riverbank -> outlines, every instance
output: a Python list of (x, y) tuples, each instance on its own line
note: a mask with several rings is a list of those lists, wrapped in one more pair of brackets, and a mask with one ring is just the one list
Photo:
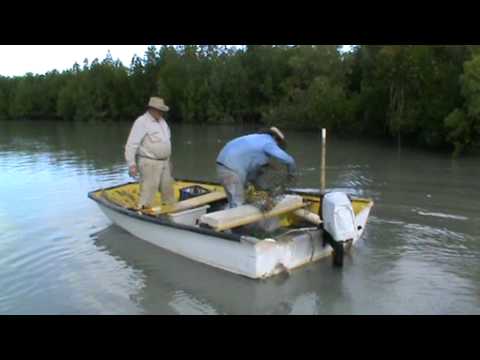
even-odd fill
[(355, 136), (378, 136), (433, 148), (453, 147), (458, 152), (467, 151), (480, 140), (479, 116), (476, 107), (478, 96), (480, 60), (480, 47), (474, 45), (440, 46), (417, 45), (355, 46), (348, 52), (342, 52), (338, 45), (255, 45), (238, 48), (210, 45), (181, 45), (150, 47), (143, 58), (134, 57), (128, 67), (108, 56), (104, 59), (73, 65), (71, 69), (62, 72), (52, 71), (42, 75), (27, 74), (22, 77), (0, 77), (0, 117), (15, 118), (56, 116), (68, 121), (75, 120), (134, 118), (144, 110), (150, 96), (157, 95), (163, 97), (171, 109), (169, 115), (172, 122), (197, 123), (232, 123), (276, 124), (281, 127), (308, 129), (325, 127), (333, 134), (349, 133)]

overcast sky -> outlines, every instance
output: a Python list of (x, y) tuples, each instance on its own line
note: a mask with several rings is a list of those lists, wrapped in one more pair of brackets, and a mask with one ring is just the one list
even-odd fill
[[(142, 58), (149, 45), (0, 45), (0, 76), (22, 76), (29, 72), (36, 74), (42, 74), (55, 69), (61, 72), (72, 67), (76, 61), (81, 66), (86, 57), (90, 63), (96, 58), (103, 60), (106, 56), (109, 50), (114, 60), (120, 59), (124, 66), (129, 67), (134, 53)], [(350, 45), (345, 45), (347, 50)]]
[(142, 58), (149, 45), (0, 45), (0, 75), (5, 76), (21, 76), (29, 72), (36, 74), (43, 74), (54, 69), (61, 71), (71, 68), (75, 62), (81, 65), (86, 57), (90, 63), (96, 58), (103, 61), (109, 49), (114, 60), (120, 59), (125, 66), (129, 67), (134, 53)]

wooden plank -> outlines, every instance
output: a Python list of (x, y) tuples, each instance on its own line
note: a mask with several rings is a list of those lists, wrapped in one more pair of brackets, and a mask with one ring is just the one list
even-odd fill
[(314, 213), (304, 209), (298, 209), (300, 210), (296, 210), (293, 214), (304, 220), (318, 226), (324, 222), (320, 219), (320, 216)]
[(149, 212), (155, 215), (160, 215), (169, 213), (173, 213), (190, 209), (208, 204), (217, 201), (222, 200), (227, 198), (225, 192), (218, 191), (215, 191), (199, 196), (189, 199), (181, 201), (171, 205), (165, 205), (158, 207), (151, 208)]
[(201, 221), (218, 231), (223, 231), (257, 222), (261, 220), (267, 219), (294, 211), (304, 207), (308, 204), (303, 203), (301, 196), (292, 196), (290, 195), (285, 202), (279, 204), (273, 209), (267, 213), (263, 213), (255, 207), (251, 205), (245, 205), (235, 208), (217, 212), (202, 216)]

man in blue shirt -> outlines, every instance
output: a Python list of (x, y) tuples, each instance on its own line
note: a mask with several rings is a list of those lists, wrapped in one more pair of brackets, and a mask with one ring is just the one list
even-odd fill
[(220, 152), (217, 158), (217, 173), (221, 183), (224, 187), (227, 195), (230, 209), (245, 204), (245, 189), (247, 182), (255, 180), (261, 172), (262, 167), (266, 166), (271, 158), (276, 159), (287, 166), (289, 177), (294, 177), (296, 167), (294, 159), (282, 149), (286, 145), (284, 135), (275, 126), (258, 133), (237, 138), (227, 143)]

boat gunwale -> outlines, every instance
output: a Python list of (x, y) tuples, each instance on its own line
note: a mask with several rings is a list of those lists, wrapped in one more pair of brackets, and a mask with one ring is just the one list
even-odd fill
[[(182, 230), (184, 230), (227, 240), (232, 241), (239, 242), (243, 239), (241, 235), (224, 233), (214, 231), (207, 228), (203, 228), (180, 224), (167, 221), (161, 218), (147, 216), (138, 214), (136, 211), (122, 207), (106, 199), (94, 195), (94, 193), (110, 190), (128, 185), (137, 184), (137, 182), (128, 182), (126, 183), (106, 188), (101, 188), (88, 193), (88, 197), (94, 201), (110, 209), (128, 216), (134, 218), (141, 220)], [(199, 183), (203, 183), (199, 181), (184, 180), (176, 179), (179, 181), (185, 181)], [(206, 184), (211, 184), (206, 182), (202, 182)]]
[[(164, 220), (165, 219), (139, 214), (133, 210), (125, 208), (103, 198), (98, 196), (94, 196), (94, 193), (111, 190), (129, 185), (138, 184), (138, 182), (133, 182), (129, 182), (113, 186), (106, 188), (102, 188), (88, 192), (88, 197), (94, 201), (112, 210), (137, 219), (177, 229), (184, 230), (200, 234), (237, 242), (241, 242), (244, 236), (231, 233), (216, 232), (216, 231), (206, 228), (185, 225)], [(207, 185), (220, 186), (220, 184), (215, 182), (198, 180), (178, 179), (174, 179), (177, 181), (187, 182)], [(325, 194), (319, 192), (318, 194), (306, 193), (292, 189), (287, 189), (286, 193), (296, 194), (305, 196), (320, 197)], [(355, 200), (369, 203), (369, 207), (373, 207), (373, 201), (368, 199), (363, 199), (355, 198)]]

